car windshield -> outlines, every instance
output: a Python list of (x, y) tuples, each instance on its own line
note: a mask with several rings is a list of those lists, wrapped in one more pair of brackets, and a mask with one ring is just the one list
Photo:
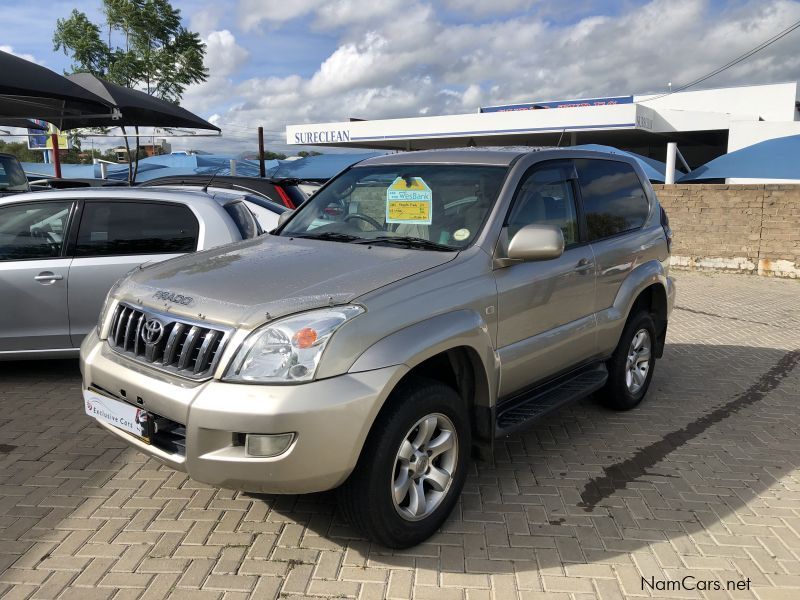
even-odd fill
[(310, 237), (353, 243), (400, 244), (425, 250), (458, 250), (472, 243), (480, 231), (497, 197), (507, 171), (506, 167), (466, 165), (409, 165), (396, 165), (356, 167), (342, 174), (305, 203), (281, 231), (280, 236)]
[(24, 172), (16, 158), (0, 156), (0, 191), (28, 191), (28, 182)]

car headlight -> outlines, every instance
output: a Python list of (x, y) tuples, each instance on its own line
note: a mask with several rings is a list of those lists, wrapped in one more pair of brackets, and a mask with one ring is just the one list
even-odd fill
[(98, 335), (102, 337), (103, 329), (107, 319), (109, 310), (112, 305), (114, 305), (113, 296), (120, 286), (122, 279), (121, 277), (120, 279), (116, 281), (107, 294), (98, 317), (97, 328)]
[(102, 332), (104, 324), (108, 314), (108, 309), (112, 303), (111, 296), (112, 295), (108, 294), (105, 299), (98, 317), (97, 328), (98, 333)]
[(244, 342), (232, 361), (223, 379), (229, 381), (268, 383), (290, 383), (308, 381), (313, 379), (322, 353), (331, 336), (342, 324), (364, 312), (361, 306), (343, 306), (310, 311), (266, 324), (252, 333)]

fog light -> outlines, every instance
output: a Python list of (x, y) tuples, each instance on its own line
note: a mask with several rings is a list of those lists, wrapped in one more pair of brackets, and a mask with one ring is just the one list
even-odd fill
[(280, 434), (246, 434), (246, 452), (249, 456), (258, 457), (271, 457), (276, 456), (286, 451), (292, 442), (294, 437), (294, 433), (284, 433)]

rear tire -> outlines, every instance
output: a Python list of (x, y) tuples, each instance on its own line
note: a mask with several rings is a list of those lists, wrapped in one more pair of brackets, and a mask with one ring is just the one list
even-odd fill
[(355, 470), (339, 490), (339, 505), (346, 519), (371, 540), (390, 548), (406, 548), (423, 542), (441, 527), (457, 501), (465, 481), (471, 446), (470, 427), (464, 402), (452, 388), (439, 382), (425, 379), (412, 379), (393, 392), (386, 406), (372, 427)]
[(657, 341), (654, 321), (647, 311), (640, 311), (631, 315), (626, 324), (615, 352), (607, 363), (609, 375), (608, 381), (599, 394), (600, 399), (609, 407), (618, 410), (629, 410), (638, 405), (647, 393), (655, 369), (655, 345)]

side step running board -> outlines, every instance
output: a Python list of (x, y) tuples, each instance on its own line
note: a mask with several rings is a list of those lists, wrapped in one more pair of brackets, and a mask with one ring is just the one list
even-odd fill
[(498, 409), (496, 420), (495, 437), (501, 437), (526, 427), (548, 414), (569, 403), (587, 396), (603, 387), (607, 380), (608, 374), (605, 364), (601, 363), (574, 373), (569, 374), (543, 386), (536, 388), (525, 394), (518, 396), (503, 403)]

